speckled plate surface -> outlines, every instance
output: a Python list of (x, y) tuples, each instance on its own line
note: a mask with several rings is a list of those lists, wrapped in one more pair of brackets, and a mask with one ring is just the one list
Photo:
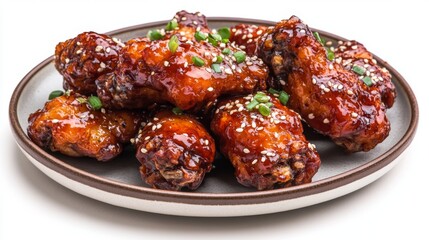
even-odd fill
[[(11, 126), (18, 145), (31, 162), (44, 173), (67, 188), (89, 197), (118, 206), (145, 211), (165, 214), (189, 216), (239, 216), (264, 214), (290, 210), (315, 204), (339, 197), (361, 188), (374, 181), (386, 173), (404, 156), (404, 152), (413, 139), (418, 124), (418, 106), (414, 95), (408, 84), (400, 74), (380, 58), (376, 57), (377, 61), (391, 71), (398, 94), (394, 107), (388, 111), (392, 131), (387, 139), (370, 152), (349, 154), (333, 144), (330, 140), (307, 129), (305, 133), (309, 141), (316, 145), (322, 160), (322, 166), (310, 184), (282, 189), (263, 191), (256, 191), (242, 186), (235, 180), (232, 167), (226, 159), (218, 158), (215, 162), (215, 169), (209, 173), (200, 188), (194, 192), (177, 192), (152, 189), (143, 183), (138, 170), (139, 164), (134, 155), (133, 149), (129, 148), (117, 159), (104, 164), (88, 158), (73, 158), (43, 150), (29, 140), (26, 133), (28, 115), (42, 107), (51, 91), (62, 88), (62, 78), (54, 67), (52, 55), (31, 70), (17, 86), (11, 99), (9, 108)], [(125, 28), (108, 33), (123, 40), (145, 35), (149, 29), (164, 27), (167, 21), (162, 21)], [(210, 27), (215, 28), (242, 23), (273, 25), (273, 22), (249, 19), (225, 18), (208, 18)], [(346, 40), (335, 35), (314, 29), (324, 37), (333, 41)]]

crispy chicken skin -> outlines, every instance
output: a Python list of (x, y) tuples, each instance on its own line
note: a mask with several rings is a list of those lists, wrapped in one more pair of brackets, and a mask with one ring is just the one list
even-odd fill
[[(208, 103), (216, 100), (219, 96), (227, 94), (244, 94), (252, 92), (258, 89), (266, 89), (265, 82), (268, 75), (268, 69), (262, 61), (256, 57), (246, 57), (245, 61), (238, 63), (232, 55), (222, 54), (223, 49), (228, 48), (234, 53), (241, 50), (228, 43), (219, 43), (216, 47), (206, 41), (197, 41), (194, 36), (195, 31), (206, 29), (205, 17), (199, 13), (193, 14), (178, 13), (178, 28), (172, 31), (167, 31), (163, 39), (151, 41), (147, 38), (138, 38), (129, 40), (120, 52), (118, 64), (115, 71), (102, 77), (97, 80), (97, 93), (104, 105), (114, 108), (145, 108), (154, 103), (170, 103), (184, 110), (199, 110)], [(178, 46), (174, 54), (169, 48), (168, 44), (172, 35), (178, 37)], [(219, 60), (218, 56), (224, 56), (219, 64), (219, 72), (215, 71), (212, 64)], [(195, 56), (204, 61), (201, 67), (195, 63)], [(195, 19), (195, 23), (189, 23), (188, 19)]]
[(96, 93), (96, 89), (95, 80), (100, 76), (111, 71), (116, 67), (116, 63), (118, 59), (118, 54), (120, 49), (123, 44), (117, 40), (106, 35), (93, 32), (85, 32), (80, 34), (76, 37), (59, 43), (55, 49), (55, 66), (59, 73), (63, 75), (63, 87), (67, 90), (72, 90), (81, 94), (88, 95)]
[(247, 54), (251, 55), (255, 55), (257, 52), (258, 43), (261, 36), (266, 32), (267, 28), (266, 26), (262, 26), (243, 24), (238, 24), (230, 28), (231, 35), (230, 36), (230, 41), (235, 43), (239, 48), (244, 50)]
[[(334, 49), (335, 55), (335, 62), (344, 66), (344, 68), (353, 72), (361, 79), (365, 77), (369, 77), (372, 85), (370, 90), (376, 90), (380, 92), (382, 100), (387, 107), (390, 108), (393, 106), (396, 96), (396, 91), (394, 86), (391, 80), (391, 75), (388, 70), (379, 66), (371, 53), (360, 43), (356, 41), (339, 41), (338, 46)], [(357, 72), (353, 71), (353, 67), (357, 67), (356, 66), (363, 70), (365, 74), (359, 75)]]
[(291, 95), (289, 102), (290, 108), (298, 112), (309, 125), (322, 134), (330, 136), (336, 144), (342, 146), (351, 152), (362, 151), (368, 151), (384, 140), (388, 136), (390, 129), (390, 124), (385, 114), (386, 108), (378, 91), (368, 86), (355, 74), (348, 70), (344, 69), (342, 65), (329, 61), (326, 56), (326, 49), (315, 39), (310, 30), (299, 18), (294, 16), (287, 20), (280, 21), (274, 28), (269, 29), (260, 42), (259, 55), (270, 67), (278, 85)]
[(137, 149), (136, 157), (141, 162), (140, 172), (143, 180), (148, 184), (155, 188), (173, 190), (179, 190), (183, 188), (194, 190), (201, 184), (206, 173), (212, 169), (212, 163), (214, 159), (216, 150), (214, 140), (200, 123), (192, 116), (185, 114), (177, 115), (169, 109), (164, 109), (159, 112), (140, 130), (135, 142)]
[(124, 110), (120, 111), (103, 110), (93, 110), (87, 102), (87, 98), (82, 95), (72, 93), (68, 96), (64, 95), (49, 101), (45, 104), (44, 108), (37, 111), (29, 116), (29, 125), (27, 131), (29, 136), (38, 146), (54, 151), (58, 151), (66, 155), (75, 157), (86, 156), (94, 158), (100, 161), (106, 161), (110, 160), (122, 152), (123, 147), (123, 143), (127, 143), (131, 138), (135, 136), (142, 118), (141, 114)]
[(308, 142), (303, 134), (303, 129), (299, 115), (282, 105), (276, 97), (270, 95), (273, 105), (269, 116), (265, 117), (256, 109), (248, 110), (245, 106), (252, 100), (253, 94), (243, 97), (235, 97), (228, 100), (221, 101), (217, 106), (214, 117), (211, 123), (211, 129), (219, 139), (221, 152), (230, 160), (234, 167), (237, 180), (244, 186), (254, 187), (259, 190), (263, 190), (298, 185), (311, 182), (320, 165), (320, 158), (313, 145)]

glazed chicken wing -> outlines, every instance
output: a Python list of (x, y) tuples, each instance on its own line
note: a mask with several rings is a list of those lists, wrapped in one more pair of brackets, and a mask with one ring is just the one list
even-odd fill
[[(220, 95), (249, 93), (259, 89), (265, 89), (265, 81), (268, 74), (268, 69), (260, 59), (248, 56), (239, 49), (228, 43), (224, 43), (219, 39), (209, 42), (210, 37), (205, 33), (197, 40), (194, 34), (199, 28), (201, 33), (207, 27), (204, 16), (185, 15), (181, 12), (177, 23), (177, 28), (170, 32), (166, 32), (161, 40), (151, 40), (147, 38), (139, 38), (128, 41), (120, 53), (117, 67), (115, 71), (97, 79), (97, 93), (105, 105), (115, 108), (143, 108), (155, 103), (170, 103), (184, 110), (200, 110), (205, 104), (215, 101)], [(188, 21), (193, 16), (196, 20)], [(186, 32), (181, 31), (186, 28)]]
[(386, 68), (383, 68), (378, 65), (376, 59), (374, 59), (372, 54), (360, 43), (356, 41), (339, 41), (338, 46), (334, 49), (335, 55), (335, 62), (344, 66), (344, 68), (353, 72), (357, 75), (359, 79), (366, 81), (371, 88), (380, 92), (384, 104), (389, 108), (393, 106), (396, 95), (396, 91), (391, 79), (391, 75)]
[(116, 63), (118, 59), (118, 54), (123, 44), (116, 39), (103, 34), (98, 34), (94, 32), (84, 32), (74, 38), (58, 44), (55, 49), (55, 66), (59, 73), (63, 75), (63, 87), (67, 90), (72, 90), (78, 93), (88, 95), (96, 93), (96, 89), (95, 80), (100, 76), (111, 71), (116, 67)]
[(28, 136), (39, 146), (54, 151), (58, 151), (66, 155), (75, 157), (84, 156), (95, 158), (100, 161), (105, 161), (110, 160), (122, 152), (123, 147), (123, 143), (127, 143), (131, 138), (135, 136), (142, 118), (140, 114), (128, 111), (114, 111), (102, 109), (100, 110), (93, 110), (89, 104), (87, 97), (78, 94), (62, 95), (47, 102), (44, 107), (29, 116)]
[(368, 151), (384, 140), (389, 135), (390, 125), (385, 113), (386, 108), (382, 101), (380, 93), (368, 86), (356, 75), (335, 62), (329, 61), (326, 56), (326, 50), (315, 38), (309, 28), (298, 18), (294, 16), (287, 20), (281, 21), (274, 28), (269, 30), (260, 42), (259, 55), (270, 67), (277, 80), (278, 85), (291, 95), (289, 102), (290, 107), (299, 113), (310, 126), (322, 134), (330, 136), (334, 142), (351, 152), (362, 151)]
[[(297, 185), (310, 182), (320, 166), (320, 158), (313, 145), (308, 142), (303, 134), (303, 129), (299, 115), (282, 105), (275, 96), (257, 93), (265, 98), (264, 102), (270, 101), (272, 106), (268, 112), (261, 112), (261, 105), (254, 105), (252, 110), (250, 107), (257, 97), (253, 95), (242, 97), (236, 97), (222, 101), (218, 105), (211, 126), (212, 130), (219, 138), (221, 152), (230, 160), (234, 167), (237, 180), (243, 185), (254, 187), (261, 190)], [(267, 102), (263, 106), (270, 106)]]
[(239, 48), (244, 50), (247, 54), (251, 55), (255, 55), (257, 52), (258, 43), (261, 36), (267, 31), (267, 27), (261, 25), (259, 26), (255, 25), (239, 24), (230, 28), (231, 33), (230, 37), (230, 41), (235, 43)]
[(200, 185), (206, 173), (211, 170), (216, 151), (213, 139), (200, 123), (194, 118), (189, 115), (183, 114), (176, 114), (169, 110), (160, 110), (150, 122), (145, 125), (139, 133), (135, 141), (137, 148), (136, 158), (141, 162), (140, 172), (144, 181), (155, 188), (173, 190), (179, 190), (183, 188), (194, 190)]

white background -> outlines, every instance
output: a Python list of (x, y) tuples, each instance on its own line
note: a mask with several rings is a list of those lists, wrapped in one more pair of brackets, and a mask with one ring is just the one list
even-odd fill
[[(429, 159), (427, 154), (428, 112), (428, 36), (429, 14), (422, 1), (322, 1), (222, 1), (160, 1), (94, 1), (90, 0), (66, 1), (3, 1), (1, 5), (0, 61), (1, 107), (0, 144), (1, 148), (0, 167), (0, 239), (22, 239), (26, 238), (43, 239), (159, 239), (219, 239), (223, 238), (256, 239), (360, 239), (393, 238), (421, 239), (427, 236), (427, 217), (429, 213), (428, 182)], [(402, 74), (414, 90), (420, 105), (420, 122), (417, 134), (405, 159), (381, 179), (361, 190), (336, 200), (303, 209), (264, 216), (237, 218), (208, 219), (165, 216), (135, 211), (112, 206), (79, 195), (52, 181), (33, 166), (19, 151), (14, 141), (8, 122), (8, 104), (12, 92), (22, 77), (37, 64), (53, 53), (55, 45), (84, 31), (93, 30), (101, 33), (119, 28), (153, 21), (170, 19), (176, 12), (183, 9), (202, 12), (207, 16), (231, 16), (263, 19), (277, 21), (295, 14), (311, 26), (351, 39), (357, 39), (377, 55), (386, 60)]]

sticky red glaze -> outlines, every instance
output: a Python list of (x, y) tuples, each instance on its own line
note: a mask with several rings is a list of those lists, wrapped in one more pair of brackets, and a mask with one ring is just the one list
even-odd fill
[[(97, 92), (105, 105), (116, 108), (143, 108), (155, 103), (170, 103), (184, 110), (199, 110), (207, 103), (215, 101), (219, 96), (227, 94), (240, 94), (253, 92), (257, 89), (266, 89), (265, 81), (268, 75), (268, 69), (262, 61), (256, 57), (247, 56), (244, 62), (238, 63), (232, 55), (221, 54), (223, 49), (228, 48), (233, 53), (241, 50), (233, 44), (220, 44), (216, 47), (205, 41), (197, 42), (194, 37), (195, 31), (206, 24), (200, 23), (194, 26), (182, 25), (179, 21), (179, 28), (167, 33), (162, 40), (151, 41), (146, 38), (138, 38), (128, 41), (120, 53), (119, 61), (116, 69), (112, 74), (102, 77), (97, 82), (98, 88)], [(170, 52), (168, 45), (169, 39), (173, 34), (179, 38), (179, 45), (175, 53)], [(216, 56), (224, 56), (220, 64), (221, 72), (217, 73), (212, 69), (212, 64), (216, 61)], [(196, 66), (191, 59), (195, 56), (204, 60), (204, 66)]]
[(235, 44), (245, 51), (246, 51), (247, 54), (251, 55), (255, 55), (257, 51), (258, 43), (261, 36), (266, 32), (267, 28), (266, 26), (261, 26), (242, 24), (238, 24), (238, 25), (231, 27), (230, 28), (231, 33), (230, 40), (231, 42), (235, 42)]
[[(394, 86), (391, 80), (391, 75), (388, 70), (379, 66), (376, 61), (373, 57), (371, 53), (360, 43), (356, 41), (348, 41), (344, 42), (340, 41), (337, 46), (334, 50), (335, 54), (335, 62), (342, 65), (346, 69), (351, 71), (357, 75), (361, 79), (366, 76), (370, 77), (372, 82), (371, 90), (376, 90), (382, 95), (382, 100), (387, 107), (390, 108), (393, 106), (396, 96), (396, 91)], [(352, 70), (353, 66), (358, 66), (365, 70), (365, 74), (361, 76)]]
[(249, 95), (245, 97), (235, 97), (228, 100), (220, 101), (211, 124), (211, 129), (219, 139), (221, 152), (229, 158), (235, 168), (235, 176), (242, 185), (254, 187), (260, 190), (297, 185), (310, 182), (320, 165), (320, 158), (314, 147), (305, 138), (300, 118), (297, 114), (281, 104), (276, 97), (270, 95), (272, 104), (270, 116), (266, 117), (260, 114), (256, 108), (250, 111), (245, 107), (254, 95)]
[(214, 140), (200, 123), (193, 117), (186, 114), (176, 115), (169, 109), (158, 112), (150, 122), (146, 124), (139, 133), (136, 139), (137, 152), (136, 157), (141, 163), (140, 172), (144, 181), (155, 188), (174, 190), (179, 190), (183, 188), (194, 190), (200, 185), (206, 173), (211, 170), (216, 150)]
[(373, 148), (387, 137), (390, 130), (390, 124), (385, 114), (386, 109), (383, 103), (379, 92), (366, 86), (356, 75), (335, 62), (330, 62), (326, 56), (326, 50), (314, 37), (309, 28), (296, 17), (279, 22), (274, 28), (268, 30), (267, 34), (261, 40), (259, 54), (270, 67), (276, 78), (277, 86), (282, 88), (291, 95), (289, 102), (289, 106), (300, 114), (309, 125), (320, 133), (330, 136), (338, 144), (352, 152), (359, 151), (368, 151)]
[(64, 89), (68, 90), (69, 89), (79, 93), (87, 95), (96, 93), (96, 89), (95, 80), (100, 76), (111, 71), (116, 67), (116, 63), (118, 59), (118, 53), (121, 47), (122, 43), (115, 41), (110, 37), (106, 35), (93, 32), (84, 32), (74, 38), (58, 44), (55, 49), (55, 66), (59, 73), (63, 75), (63, 83)]
[(122, 152), (122, 144), (129, 142), (130, 139), (135, 136), (142, 118), (141, 114), (124, 110), (120, 111), (102, 110), (93, 110), (88, 103), (80, 103), (79, 101), (86, 101), (86, 96), (75, 94), (69, 96), (61, 96), (47, 102), (44, 107), (29, 116), (28, 134), (32, 141), (41, 147), (54, 151), (58, 151), (66, 155), (75, 157), (86, 156), (102, 161), (110, 160)]

